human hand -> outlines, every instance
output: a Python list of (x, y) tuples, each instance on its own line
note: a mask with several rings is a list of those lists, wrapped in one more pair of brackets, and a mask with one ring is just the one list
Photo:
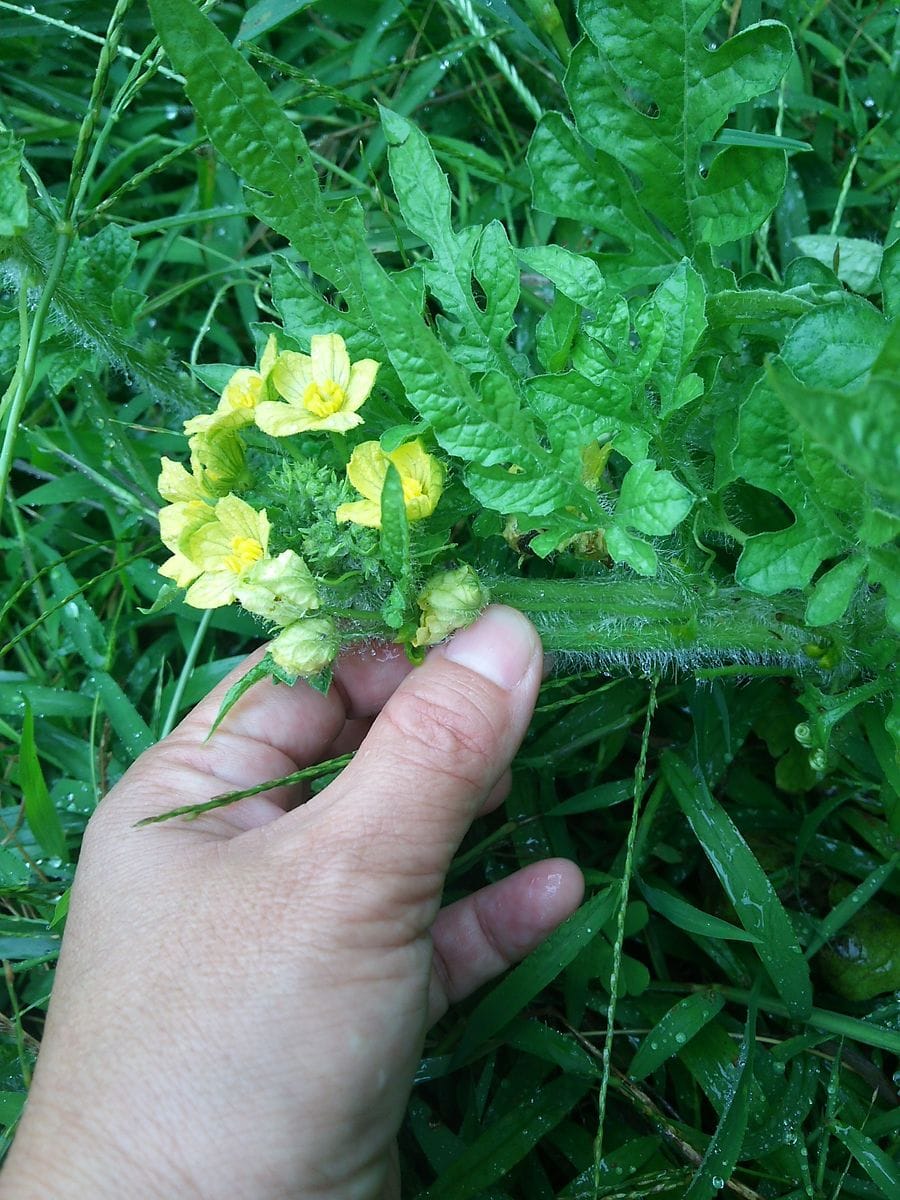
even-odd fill
[[(305, 686), (256, 685), (240, 700), (211, 740), (205, 740), (223, 694), (246, 665), (194, 710), (169, 737), (141, 757), (97, 809), (85, 835), (45, 1037), (27, 1110), (0, 1184), (0, 1195), (21, 1200), (33, 1197), (250, 1198), (395, 1196), (399, 1193), (393, 1149), (427, 1029), (447, 1008), (527, 953), (580, 903), (583, 882), (575, 865), (559, 860), (535, 864), (439, 912), (442, 887), (452, 856), (473, 819), (499, 805), (509, 786), (508, 766), (531, 718), (543, 661), (537, 634), (522, 616), (494, 607), (414, 669), (393, 649), (344, 655), (327, 697)], [(269, 791), (197, 818), (134, 828), (140, 818), (278, 777), (361, 744), (353, 761), (333, 783), (298, 808), (299, 790)]]

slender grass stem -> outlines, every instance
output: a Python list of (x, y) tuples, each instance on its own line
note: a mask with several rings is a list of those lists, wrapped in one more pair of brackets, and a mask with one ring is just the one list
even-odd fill
[(204, 612), (197, 626), (173, 692), (172, 698), (164, 721), (161, 727), (160, 738), (166, 737), (174, 727), (186, 688), (191, 676), (214, 610), (210, 609)]
[(634, 862), (634, 855), (640, 809), (643, 796), (651, 727), (656, 705), (658, 679), (654, 678), (651, 683), (650, 695), (647, 707), (640, 752), (635, 771), (633, 808), (626, 844), (620, 887), (610, 983), (610, 998), (607, 1014), (607, 1028), (602, 1057), (602, 1072), (599, 1090), (597, 1132), (594, 1145), (594, 1173), (595, 1189), (599, 1190), (608, 1089), (609, 1085), (618, 988), (625, 934), (625, 921)]

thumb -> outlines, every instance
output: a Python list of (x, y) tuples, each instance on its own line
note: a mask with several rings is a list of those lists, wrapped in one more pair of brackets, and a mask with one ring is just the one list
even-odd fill
[(317, 799), (328, 812), (319, 811), (334, 835), (333, 849), (349, 851), (364, 876), (378, 883), (376, 890), (384, 902), (395, 896), (407, 905), (415, 893), (429, 907), (437, 902), (451, 859), (486, 796), (504, 774), (523, 737), (532, 713), (542, 674), (542, 649), (536, 630), (520, 613), (506, 607), (492, 607), (472, 626), (456, 634), (450, 642), (433, 650), (424, 663), (403, 681), (381, 711), (352, 763)]

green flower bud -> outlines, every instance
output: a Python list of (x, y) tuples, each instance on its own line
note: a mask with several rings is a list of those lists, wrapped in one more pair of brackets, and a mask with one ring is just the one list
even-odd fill
[(339, 638), (333, 619), (325, 617), (300, 620), (289, 625), (270, 643), (269, 651), (276, 664), (287, 672), (299, 676), (316, 675), (325, 669), (336, 656), (339, 646)]
[(312, 574), (303, 559), (291, 550), (286, 550), (276, 558), (264, 558), (254, 564), (246, 574), (236, 592), (238, 600), (245, 609), (281, 626), (288, 626), (320, 606), (320, 601)]
[(456, 569), (442, 572), (430, 578), (416, 598), (422, 613), (421, 621), (413, 641), (413, 646), (424, 646), (433, 645), (443, 640), (453, 632), (470, 624), (475, 620), (488, 601), (488, 596), (471, 567), (466, 565)]

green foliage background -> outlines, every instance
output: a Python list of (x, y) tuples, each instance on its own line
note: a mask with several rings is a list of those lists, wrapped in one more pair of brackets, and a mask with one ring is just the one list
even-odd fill
[[(402, 1139), (406, 1189), (432, 1197), (515, 1196), (896, 1196), (900, 778), (894, 670), (900, 589), (897, 449), (900, 276), (897, 10), (882, 2), (641, 5), (636, 1), (429, 2), (213, 4), (208, 20), (189, 0), (69, 5), (51, 0), (37, 10), (1, 3), (0, 82), (0, 374), (10, 382), (3, 403), (0, 735), (9, 745), (2, 800), (0, 954), (6, 962), (0, 1113), (11, 1137), (31, 1072), (81, 830), (102, 791), (260, 638), (260, 628), (239, 610), (156, 609), (158, 456), (181, 453), (180, 419), (211, 403), (228, 365), (249, 363), (274, 322), (300, 347), (316, 332), (339, 329), (354, 354), (383, 360), (381, 435), (400, 443), (412, 423), (453, 463), (459, 551), (503, 598), (530, 613), (562, 664), (545, 686), (505, 810), (473, 830), (451, 871), (447, 899), (548, 853), (575, 856), (589, 879), (587, 904), (529, 960), (434, 1030)], [(598, 487), (582, 480), (583, 446), (612, 438), (613, 451)]]

